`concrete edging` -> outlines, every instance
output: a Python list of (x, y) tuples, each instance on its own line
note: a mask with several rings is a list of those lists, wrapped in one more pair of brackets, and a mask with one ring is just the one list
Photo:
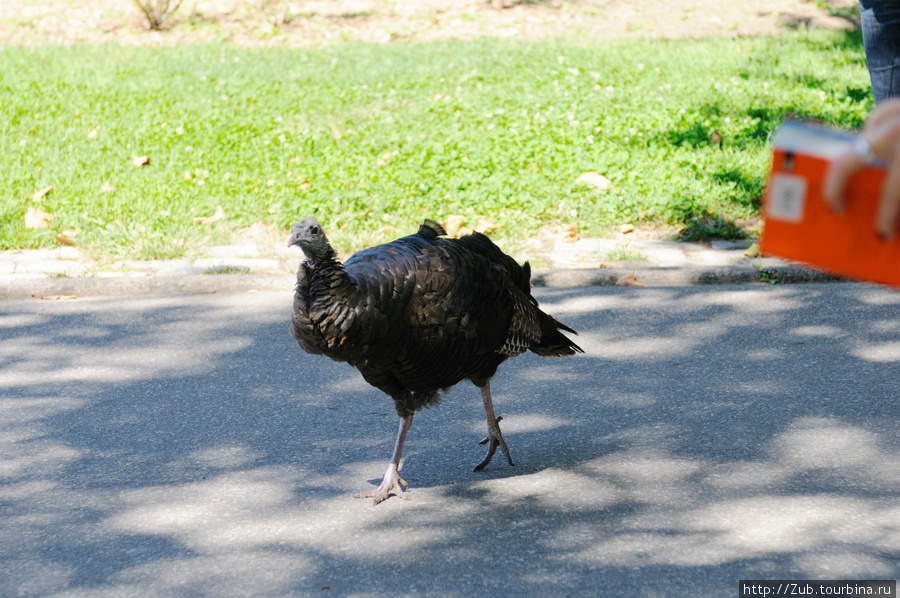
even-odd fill
[[(296, 280), (294, 275), (236, 274), (193, 274), (180, 276), (61, 277), (11, 279), (0, 282), (0, 299), (44, 298), (66, 296), (86, 297), (93, 296), (129, 296), (175, 294), (196, 294), (230, 292), (275, 291), (292, 292)], [(728, 284), (838, 282), (844, 280), (831, 274), (793, 265), (760, 268), (737, 266), (700, 267), (690, 266), (670, 268), (656, 267), (582, 269), (534, 269), (531, 282), (537, 287), (568, 288), (594, 286), (615, 286), (624, 278), (633, 274), (635, 280), (629, 286), (661, 287)]]

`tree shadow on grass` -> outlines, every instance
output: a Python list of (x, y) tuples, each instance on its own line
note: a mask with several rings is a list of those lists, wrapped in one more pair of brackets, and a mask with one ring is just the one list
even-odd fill
[(687, 220), (684, 226), (678, 230), (678, 240), (686, 242), (708, 241), (712, 239), (733, 240), (745, 239), (749, 237), (748, 232), (736, 223), (720, 216), (708, 213), (703, 215), (693, 217)]

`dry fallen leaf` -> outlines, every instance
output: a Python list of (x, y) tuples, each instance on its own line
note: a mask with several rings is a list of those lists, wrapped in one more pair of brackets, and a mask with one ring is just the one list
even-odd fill
[(465, 220), (465, 216), (461, 215), (450, 215), (445, 222), (441, 223), (445, 229), (448, 237), (457, 238), (459, 235), (460, 230)]
[(624, 224), (619, 227), (619, 231), (623, 234), (627, 234), (632, 233), (636, 230), (633, 224)]
[(282, 230), (276, 224), (267, 222), (255, 222), (252, 224), (234, 231), (240, 242), (249, 241), (259, 244), (265, 244), (281, 243), (283, 239)]
[(744, 254), (746, 257), (755, 258), (761, 255), (760, 247), (758, 243), (754, 243), (749, 247), (748, 247)]
[(150, 158), (147, 156), (136, 156), (132, 156), (131, 165), (138, 168), (150, 165)]
[(634, 272), (622, 276), (616, 281), (616, 286), (629, 286), (642, 287), (646, 286), (646, 285), (637, 281)]
[(35, 192), (32, 199), (34, 202), (38, 202), (45, 196), (53, 190), (53, 186), (48, 186), (44, 188)]
[(45, 212), (39, 207), (31, 207), (26, 212), (24, 219), (24, 226), (29, 229), (44, 228), (48, 228), (48, 222), (54, 218), (53, 214)]
[(70, 231), (61, 232), (56, 234), (57, 241), (65, 245), (74, 246), (75, 244), (72, 238), (67, 233), (71, 233)]
[(580, 175), (575, 181), (586, 184), (600, 191), (605, 191), (612, 187), (611, 181), (606, 177), (596, 172), (590, 171), (592, 172), (586, 172)]
[(580, 239), (580, 235), (578, 231), (578, 224), (579, 223), (575, 222), (560, 225), (560, 229), (563, 234), (563, 241), (571, 243), (578, 241)]
[(241, 236), (256, 236), (262, 234), (269, 234), (276, 230), (276, 224), (265, 222), (255, 222), (252, 224), (234, 231)]
[(475, 229), (479, 233), (487, 234), (499, 228), (500, 226), (492, 222), (485, 218), (479, 218), (479, 222)]
[(41, 299), (44, 300), (70, 300), (77, 299), (77, 295), (49, 295), (47, 296), (42, 296)]
[(116, 190), (116, 189), (115, 185), (110, 182), (105, 182), (100, 186), (100, 191), (103, 193), (110, 193)]
[(217, 207), (213, 215), (205, 217), (195, 217), (192, 222), (203, 225), (218, 221), (224, 218), (224, 210), (221, 205)]

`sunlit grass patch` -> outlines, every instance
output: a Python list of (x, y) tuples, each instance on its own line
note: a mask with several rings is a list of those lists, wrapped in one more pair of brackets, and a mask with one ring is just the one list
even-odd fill
[[(709, 222), (725, 222), (730, 235), (742, 235), (739, 223), (756, 219), (769, 160), (766, 141), (786, 112), (851, 127), (859, 126), (871, 106), (863, 52), (857, 33), (812, 31), (772, 39), (637, 41), (585, 45), (563, 42), (464, 41), (385, 45), (346, 44), (317, 49), (250, 49), (210, 45), (173, 48), (72, 47), (6, 48), (0, 51), (0, 149), (5, 161), (0, 192), (0, 247), (52, 246), (62, 230), (78, 245), (104, 255), (168, 258), (189, 254), (205, 244), (226, 242), (234, 230), (257, 223), (283, 228), (307, 214), (321, 219), (343, 252), (414, 230), (424, 217), (442, 219), (457, 213), (473, 229), (482, 217), (496, 224), (495, 238), (522, 239), (548, 224), (577, 222), (582, 234), (599, 234), (620, 223), (657, 224), (703, 236)], [(52, 217), (43, 228), (25, 228), (24, 213), (36, 205)], [(611, 187), (602, 191), (575, 181), (582, 173), (594, 171), (608, 178)], [(35, 201), (32, 196), (49, 185), (53, 190)], [(134, 165), (144, 155), (150, 163)]]

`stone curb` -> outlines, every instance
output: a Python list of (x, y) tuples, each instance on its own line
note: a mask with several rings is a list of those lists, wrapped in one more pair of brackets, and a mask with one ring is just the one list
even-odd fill
[(650, 287), (766, 283), (774, 284), (822, 282), (837, 282), (845, 280), (831, 274), (794, 265), (765, 267), (761, 269), (743, 266), (729, 266), (707, 267), (690, 266), (674, 268), (663, 267), (583, 269), (545, 269), (535, 270), (532, 277), (533, 286), (560, 287), (610, 286), (618, 285), (623, 278), (634, 275), (634, 282), (624, 286), (646, 286)]
[[(294, 275), (238, 274), (191, 274), (180, 276), (76, 277), (0, 279), (0, 299), (87, 297), (94, 296), (124, 296), (269, 291), (291, 293), (296, 279)], [(616, 286), (623, 278), (634, 279), (628, 286), (664, 287), (681, 286), (762, 283), (788, 283), (835, 282), (844, 280), (830, 274), (794, 265), (760, 268), (741, 266), (726, 266), (710, 267), (690, 266), (671, 268), (650, 266), (630, 268), (573, 269), (555, 268), (533, 270), (532, 281), (535, 287), (569, 288), (593, 286)]]
[[(292, 292), (295, 281), (295, 273), (302, 256), (283, 247), (253, 243), (210, 247), (204, 258), (152, 261), (121, 260), (106, 268), (86, 257), (75, 247), (0, 252), (0, 299), (43, 297), (127, 296), (262, 291)], [(633, 239), (621, 235), (617, 238), (568, 240), (561, 238), (544, 241), (531, 253), (542, 263), (552, 263), (553, 267), (533, 269), (533, 285), (557, 288), (614, 285), (647, 286), (653, 287), (727, 284), (827, 282), (840, 280), (834, 276), (777, 258), (748, 258), (745, 254), (750, 241), (714, 241), (707, 245), (657, 240)], [(634, 256), (632, 261), (604, 261), (604, 257), (616, 253)]]
[(192, 274), (180, 276), (100, 277), (34, 278), (0, 281), (0, 299), (47, 298), (105, 296), (109, 297), (176, 294), (196, 294), (230, 292), (267, 291), (292, 291), (296, 277), (291, 275), (232, 274)]

